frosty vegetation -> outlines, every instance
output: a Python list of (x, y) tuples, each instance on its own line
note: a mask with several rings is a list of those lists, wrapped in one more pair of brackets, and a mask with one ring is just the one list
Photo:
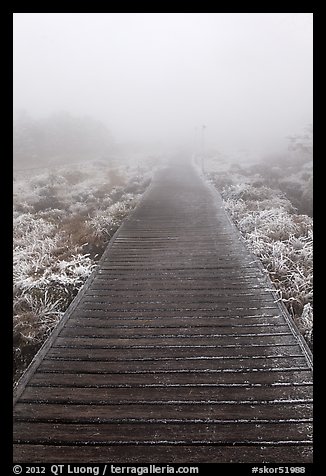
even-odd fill
[(207, 175), (222, 195), (226, 209), (240, 231), (252, 252), (257, 255), (268, 272), (282, 299), (297, 324), (308, 344), (312, 349), (313, 333), (313, 234), (312, 201), (312, 130), (308, 128), (305, 135), (291, 138), (291, 144), (286, 156), (250, 165), (242, 165), (234, 164), (230, 166), (228, 162), (210, 160), (207, 165)]
[(14, 378), (17, 379), (61, 317), (68, 306), (96, 265), (111, 237), (126, 216), (135, 206), (150, 181), (150, 162), (134, 165), (114, 166), (99, 162), (48, 169), (19, 172), (14, 172), (14, 325)]

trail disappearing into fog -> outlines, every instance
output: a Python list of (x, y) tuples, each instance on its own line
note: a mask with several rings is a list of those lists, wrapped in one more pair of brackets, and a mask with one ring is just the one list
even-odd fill
[(146, 462), (278, 462), (311, 462), (311, 364), (309, 351), (289, 317), (279, 303), (257, 261), (249, 254), (229, 220), (216, 193), (204, 183), (197, 170), (188, 161), (179, 161), (160, 168), (142, 200), (111, 241), (100, 262), (98, 268), (67, 312), (17, 389), (17, 400), (14, 412), (15, 461), (36, 462), (105, 462), (109, 459), (119, 463)]

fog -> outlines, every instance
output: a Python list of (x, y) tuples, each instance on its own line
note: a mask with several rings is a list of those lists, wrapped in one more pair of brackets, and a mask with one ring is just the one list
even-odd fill
[(14, 70), (14, 115), (24, 111), (34, 117), (46, 117), (61, 110), (77, 116), (89, 116), (104, 123), (117, 142), (155, 143), (158, 147), (194, 144), (201, 127), (205, 125), (206, 145), (221, 150), (235, 149), (257, 150), (267, 153), (283, 145), (286, 136), (300, 132), (307, 124), (312, 123), (312, 13), (120, 13), (14, 13)]

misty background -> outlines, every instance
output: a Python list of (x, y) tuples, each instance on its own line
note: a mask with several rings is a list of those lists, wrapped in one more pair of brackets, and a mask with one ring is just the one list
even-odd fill
[(119, 145), (150, 148), (163, 151), (182, 146), (191, 150), (195, 143), (199, 128), (206, 125), (205, 138), (208, 149), (243, 151), (261, 154), (271, 153), (284, 146), (289, 135), (300, 134), (312, 121), (312, 28), (312, 13), (14, 13), (13, 66), (14, 150), (16, 158), (28, 157), (32, 160), (39, 155), (60, 155), (61, 149), (65, 149), (65, 156), (91, 153), (104, 156)]

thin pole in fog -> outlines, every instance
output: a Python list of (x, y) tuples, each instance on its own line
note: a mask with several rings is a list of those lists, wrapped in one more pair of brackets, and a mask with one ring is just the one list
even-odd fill
[(201, 149), (201, 161), (202, 171), (204, 174), (204, 164), (205, 146), (205, 135), (206, 125), (202, 125)]
[(194, 149), (195, 159), (196, 163), (199, 163), (199, 159), (201, 154), (200, 135), (200, 131), (198, 126), (197, 125), (194, 129)]

